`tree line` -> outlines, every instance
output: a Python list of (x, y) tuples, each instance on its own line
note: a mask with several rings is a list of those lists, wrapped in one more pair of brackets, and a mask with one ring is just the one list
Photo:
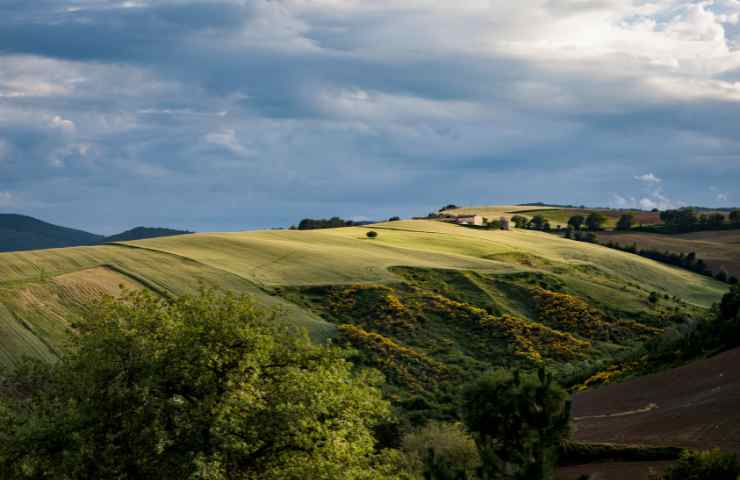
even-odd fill
[(684, 208), (666, 210), (660, 212), (660, 218), (663, 222), (663, 225), (639, 226), (637, 230), (659, 233), (684, 233), (709, 230), (723, 230), (740, 228), (740, 210), (736, 209), (731, 211), (726, 215), (720, 212), (701, 213), (693, 208), (688, 207)]

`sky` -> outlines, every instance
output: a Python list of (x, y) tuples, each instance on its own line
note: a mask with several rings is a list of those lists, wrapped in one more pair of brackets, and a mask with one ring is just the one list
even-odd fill
[(541, 202), (663, 209), (685, 205), (740, 206), (740, 0), (688, 1), (658, 0), (522, 0), (518, 1), (448, 0), (0, 0), (0, 212), (24, 213), (57, 223), (108, 235), (140, 224), (206, 231), (288, 226), (305, 217), (339, 216), (361, 220), (425, 214), (449, 203), (468, 205)]

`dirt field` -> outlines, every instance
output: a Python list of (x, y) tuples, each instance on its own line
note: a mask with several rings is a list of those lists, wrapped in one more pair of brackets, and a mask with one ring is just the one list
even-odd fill
[(584, 465), (564, 467), (557, 470), (556, 480), (577, 480), (583, 475), (591, 475), (593, 480), (649, 480), (649, 475), (651, 471), (658, 472), (662, 472), (671, 462), (607, 462), (603, 463), (596, 463)]
[[(623, 383), (583, 392), (574, 396), (573, 411), (575, 427), (574, 438), (580, 441), (632, 444), (670, 445), (704, 449), (715, 447), (740, 454), (740, 352), (740, 348), (672, 370), (642, 377)], [(591, 468), (603, 472), (603, 479), (646, 478), (648, 467), (661, 465), (652, 463), (614, 463), (572, 467), (561, 470), (562, 479), (569, 479), (574, 472), (586, 473)]]
[(598, 234), (599, 242), (604, 243), (611, 241), (617, 242), (623, 245), (637, 243), (639, 248), (650, 248), (680, 253), (696, 252), (698, 258), (704, 260), (712, 271), (716, 272), (723, 267), (727, 272), (740, 278), (740, 230), (729, 230), (727, 231), (715, 231), (699, 232), (676, 235), (666, 235), (647, 233), (629, 233), (607, 232)]

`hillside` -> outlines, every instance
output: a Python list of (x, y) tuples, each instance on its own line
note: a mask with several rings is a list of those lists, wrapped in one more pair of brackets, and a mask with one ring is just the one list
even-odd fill
[(651, 249), (676, 253), (684, 253), (695, 252), (697, 257), (705, 262), (711, 271), (716, 272), (723, 268), (730, 274), (740, 278), (740, 230), (729, 230), (725, 231), (710, 231), (668, 235), (642, 232), (605, 232), (597, 234), (600, 243), (615, 242), (621, 245), (630, 245), (634, 243), (641, 249)]
[(137, 227), (118, 234), (106, 237), (98, 243), (109, 243), (129, 241), (171, 236), (180, 235), (193, 233), (194, 232), (187, 231), (164, 228)]
[[(660, 334), (675, 314), (701, 315), (727, 288), (714, 280), (626, 253), (529, 230), (496, 231), (476, 230), (433, 221), (393, 221), (372, 226), (306, 231), (268, 231), (182, 235), (99, 246), (0, 254), (0, 363), (12, 363), (23, 353), (51, 359), (69, 320), (82, 313), (87, 301), (105, 293), (116, 294), (120, 283), (130, 288), (147, 288), (164, 295), (180, 295), (208, 285), (254, 295), (258, 300), (283, 310), (282, 320), (307, 328), (314, 338), (335, 337), (337, 342), (353, 346), (358, 352), (357, 361), (381, 369), (387, 377), (390, 397), (410, 411), (422, 416), (432, 412), (452, 416), (451, 399), (460, 383), (495, 365), (529, 367), (540, 361), (561, 373), (609, 360)], [(653, 290), (665, 297), (656, 307), (646, 300)], [(370, 228), (380, 234), (375, 240), (365, 237)]]
[(187, 231), (161, 228), (138, 227), (108, 237), (70, 228), (54, 225), (25, 215), (9, 214), (0, 214), (0, 252), (9, 252), (91, 245), (135, 240), (192, 233)]
[(0, 252), (53, 248), (93, 244), (103, 239), (102, 236), (82, 231), (55, 225), (24, 215), (10, 214), (0, 214)]

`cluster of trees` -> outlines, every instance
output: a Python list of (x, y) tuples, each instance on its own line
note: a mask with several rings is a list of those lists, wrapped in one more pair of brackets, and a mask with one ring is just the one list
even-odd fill
[(608, 218), (603, 213), (594, 211), (590, 213), (586, 216), (582, 215), (575, 215), (569, 218), (568, 223), (569, 228), (575, 231), (579, 231), (585, 228), (587, 230), (593, 232), (603, 230)]
[(663, 226), (646, 227), (641, 227), (642, 230), (648, 229), (652, 231), (663, 232), (688, 232), (706, 230), (713, 230), (729, 228), (736, 228), (740, 227), (740, 210), (732, 210), (727, 216), (721, 212), (699, 213), (695, 208), (688, 208), (672, 209), (660, 212), (660, 218), (664, 224)]
[(626, 252), (635, 254), (661, 262), (687, 269), (700, 274), (713, 277), (720, 281), (726, 282), (732, 284), (738, 283), (738, 279), (734, 276), (729, 274), (723, 269), (715, 273), (710, 270), (702, 259), (697, 258), (696, 253), (692, 251), (687, 254), (656, 250), (657, 249), (639, 249), (636, 243), (626, 245), (622, 245), (613, 241), (608, 241), (604, 246)]
[[(316, 219), (306, 218), (300, 221), (296, 229), (300, 230), (321, 229), (328, 228), (346, 227), (356, 225), (354, 221), (341, 219), (340, 217), (335, 216), (328, 219)], [(295, 229), (296, 227), (291, 227), (291, 229)]]
[(505, 217), (500, 217), (498, 220), (484, 219), (485, 224), (486, 228), (496, 230), (510, 230), (510, 221)]
[(517, 228), (546, 231), (551, 231), (552, 229), (551, 225), (548, 219), (543, 216), (538, 214), (530, 218), (520, 215), (516, 215), (512, 216), (511, 220)]
[(499, 370), (465, 387), (459, 411), (465, 426), (438, 429), (438, 434), (405, 438), (401, 448), (380, 448), (377, 435), (393, 418), (392, 409), (381, 393), (379, 373), (353, 367), (346, 352), (330, 345), (314, 345), (305, 333), (283, 326), (272, 311), (262, 309), (246, 298), (204, 290), (199, 295), (170, 300), (143, 293), (131, 293), (121, 301), (107, 299), (94, 306), (77, 325), (69, 346), (55, 363), (26, 360), (15, 370), (0, 377), (0, 470), (2, 478), (133, 479), (185, 478), (210, 479), (389, 479), (408, 480), (422, 476), (431, 479), (552, 479), (559, 444), (568, 433), (569, 397), (544, 369), (535, 374)]

